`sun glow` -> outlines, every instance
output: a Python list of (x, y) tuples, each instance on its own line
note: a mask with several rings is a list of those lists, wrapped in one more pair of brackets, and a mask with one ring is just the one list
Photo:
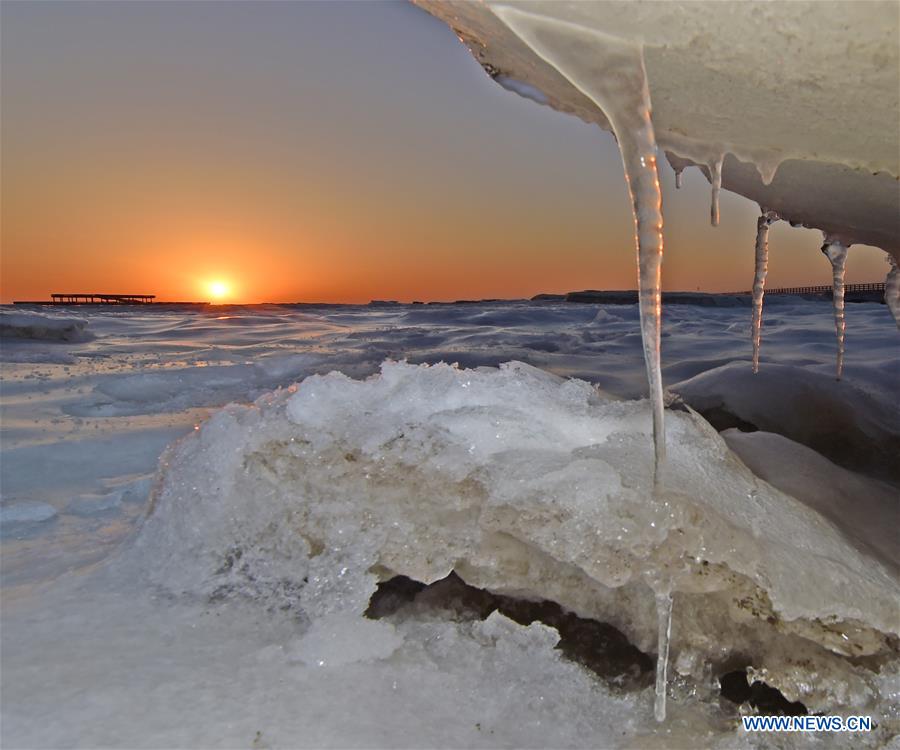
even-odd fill
[(229, 296), (231, 289), (228, 282), (221, 280), (215, 280), (208, 282), (207, 287), (209, 293), (212, 298), (219, 301), (223, 300)]

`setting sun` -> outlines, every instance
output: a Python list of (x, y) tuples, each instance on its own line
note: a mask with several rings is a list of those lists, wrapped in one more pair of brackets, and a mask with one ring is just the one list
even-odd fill
[(207, 287), (212, 299), (221, 300), (227, 297), (230, 292), (230, 286), (227, 282), (220, 280), (216, 280), (208, 283)]

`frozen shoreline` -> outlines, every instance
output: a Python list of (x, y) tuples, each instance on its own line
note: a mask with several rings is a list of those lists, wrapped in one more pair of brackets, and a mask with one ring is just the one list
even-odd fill
[[(169, 454), (183, 463), (199, 441), (228, 456), (233, 437), (214, 437), (205, 419), (226, 402), (290, 398), (289, 390), (266, 397), (269, 390), (337, 369), (357, 378), (370, 376), (386, 357), (421, 362), (454, 361), (472, 368), (518, 359), (565, 377), (579, 376), (622, 398), (637, 398), (644, 385), (636, 306), (515, 303), (449, 306), (351, 307), (337, 309), (245, 308), (220, 314), (174, 312), (148, 315), (86, 313), (93, 340), (73, 343), (19, 342), (3, 348), (3, 507), (20, 514), (3, 528), (3, 742), (10, 745), (139, 746), (164, 745), (271, 746), (584, 746), (657, 741), (669, 746), (753, 746), (753, 738), (735, 734), (736, 706), (720, 699), (714, 673), (698, 681), (685, 648), (684, 600), (676, 594), (669, 718), (660, 728), (652, 721), (652, 688), (625, 691), (609, 686), (551, 648), (557, 632), (539, 624), (528, 628), (500, 619), (472, 622), (444, 601), (416, 605), (383, 621), (343, 620), (333, 645), (311, 637), (316, 611), (296, 602), (302, 588), (235, 598), (206, 588), (192, 566), (205, 555), (232, 544), (208, 528), (195, 558), (181, 542), (167, 552), (145, 527), (123, 545), (145, 512), (162, 447), (205, 426)], [(681, 306), (666, 311), (662, 336), (667, 387), (694, 377), (715, 379), (726, 403), (731, 373), (751, 372), (748, 309)], [(769, 306), (761, 375), (771, 388), (832, 379), (834, 345), (829, 303), (791, 300)], [(862, 391), (890, 432), (900, 356), (882, 343), (895, 329), (884, 305), (849, 306), (845, 381), (835, 385), (833, 398)], [(774, 484), (790, 492), (794, 466), (821, 475), (824, 458), (799, 444), (774, 443), (762, 433), (724, 433), (725, 440)], [(840, 527), (846, 495), (877, 485), (888, 499), (894, 487), (834, 465), (825, 495), (812, 476), (793, 490)], [(865, 695), (889, 695), (896, 667), (885, 667), (879, 675), (824, 679), (820, 705), (850, 710)], [(635, 608), (636, 630), (627, 624), (621, 605), (592, 615), (625, 628), (647, 654), (655, 651), (655, 614)], [(873, 517), (869, 526), (851, 525), (838, 534), (861, 555), (885, 555), (884, 524)], [(305, 663), (313, 654), (359, 642), (372, 646), (326, 672)], [(761, 394), (745, 393), (746, 420), (787, 416)], [(325, 426), (353, 417), (354, 399), (338, 399), (333, 407), (321, 406)], [(283, 558), (286, 547), (273, 558), (261, 552), (244, 560), (270, 566), (282, 558), (296, 574), (304, 556)], [(398, 397), (375, 401), (398, 410), (418, 402)], [(204, 487), (217, 474), (189, 459)], [(192, 533), (168, 511), (153, 516)], [(845, 689), (846, 706), (827, 698), (828, 690)], [(768, 678), (790, 693), (790, 682), (774, 670)], [(195, 593), (171, 596), (176, 577)], [(515, 428), (505, 440), (520, 440), (533, 426)], [(884, 498), (866, 512), (891, 515)], [(423, 407), (445, 392), (440, 387), (433, 396), (421, 393)], [(640, 586), (627, 596), (643, 602)], [(178, 696), (190, 695), (188, 714)], [(74, 741), (72, 727), (85, 727)]]

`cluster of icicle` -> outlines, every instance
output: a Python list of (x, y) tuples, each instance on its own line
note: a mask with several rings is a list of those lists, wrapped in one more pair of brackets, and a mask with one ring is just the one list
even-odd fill
[[(547, 62), (602, 110), (611, 126), (619, 146), (634, 214), (638, 274), (640, 322), (651, 404), (655, 452), (654, 487), (658, 492), (665, 453), (664, 412), (660, 356), (661, 302), (661, 266), (663, 254), (662, 200), (657, 165), (658, 148), (651, 116), (650, 95), (645, 72), (642, 46), (595, 30), (504, 5), (492, 5), (493, 13), (538, 56)], [(667, 134), (666, 154), (675, 171), (676, 187), (680, 187), (682, 170), (699, 162), (680, 156), (678, 152), (700, 155), (708, 170), (711, 189), (710, 219), (713, 227), (719, 224), (719, 198), (726, 147), (705, 147)], [(670, 581), (647, 581), (655, 593), (659, 624), (655, 716), (661, 722), (666, 716), (667, 666), (672, 620), (672, 595)], [(758, 370), (763, 299), (768, 257), (768, 229), (779, 217), (775, 212), (764, 208), (757, 224), (752, 326), (754, 372)], [(835, 237), (827, 236), (823, 248), (834, 269), (834, 309), (838, 344), (837, 377), (842, 376), (844, 331), (843, 284), (847, 247)], [(886, 299), (900, 326), (900, 270), (891, 258), (892, 268), (888, 278)], [(764, 184), (772, 182), (780, 160), (769, 153), (754, 159)]]
[[(842, 379), (845, 347), (845, 275), (848, 246), (841, 238), (824, 232), (821, 250), (831, 264), (833, 277), (832, 298), (836, 340), (836, 380)], [(780, 218), (774, 211), (763, 208), (757, 222), (757, 232), (755, 250), (755, 271), (752, 292), (752, 326), (751, 335), (753, 348), (752, 367), (754, 373), (758, 372), (760, 349), (763, 300), (768, 261), (768, 227)], [(900, 269), (892, 256), (886, 253), (890, 268), (885, 285), (885, 301), (900, 328)]]

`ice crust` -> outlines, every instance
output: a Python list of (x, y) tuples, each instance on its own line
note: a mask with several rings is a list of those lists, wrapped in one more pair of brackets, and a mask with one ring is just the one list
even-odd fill
[[(388, 362), (376, 376), (360, 382), (338, 373), (310, 377), (295, 387), (264, 397), (251, 407), (229, 406), (166, 453), (163, 480), (146, 523), (115, 566), (127, 576), (138, 572), (168, 592), (182, 596), (261, 600), (293, 612), (316, 627), (355, 628), (378, 582), (399, 574), (428, 583), (455, 571), (472, 585), (521, 597), (553, 600), (581, 616), (613, 623), (643, 650), (655, 653), (658, 627), (654, 593), (663, 581), (674, 593), (671, 659), (678, 673), (698, 681), (737, 658), (767, 671), (770, 683), (813, 709), (872, 706), (880, 697), (870, 666), (895, 659), (900, 584), (890, 568), (864, 554), (820, 514), (755, 477), (705, 421), (690, 411), (670, 412), (670, 463), (664, 487), (654, 496), (647, 402), (612, 401), (581, 380), (564, 380), (521, 363), (474, 370)], [(304, 661), (329, 652), (328, 637), (310, 637), (298, 652)], [(390, 633), (381, 632), (375, 652), (390, 653)], [(847, 657), (869, 657), (869, 668)], [(801, 572), (816, 570), (815, 585)]]
[[(609, 129), (608, 117), (551, 62), (538, 56), (497, 17), (509, 8), (642, 46), (653, 107), (654, 128), (659, 146), (680, 159), (676, 172), (688, 164), (700, 165), (716, 191), (716, 164), (722, 160), (721, 185), (779, 213), (783, 218), (841, 236), (846, 243), (859, 242), (880, 247), (899, 257), (900, 144), (897, 129), (900, 70), (897, 41), (900, 13), (895, 2), (793, 2), (789, 4), (748, 2), (677, 3), (613, 0), (597, 3), (520, 0), (515, 3), (413, 0), (452, 27), (481, 63), (493, 73), (523, 81), (543, 92), (548, 105)], [(593, 64), (589, 54), (580, 60), (585, 70)], [(864, 111), (866, 127), (857, 126)]]

